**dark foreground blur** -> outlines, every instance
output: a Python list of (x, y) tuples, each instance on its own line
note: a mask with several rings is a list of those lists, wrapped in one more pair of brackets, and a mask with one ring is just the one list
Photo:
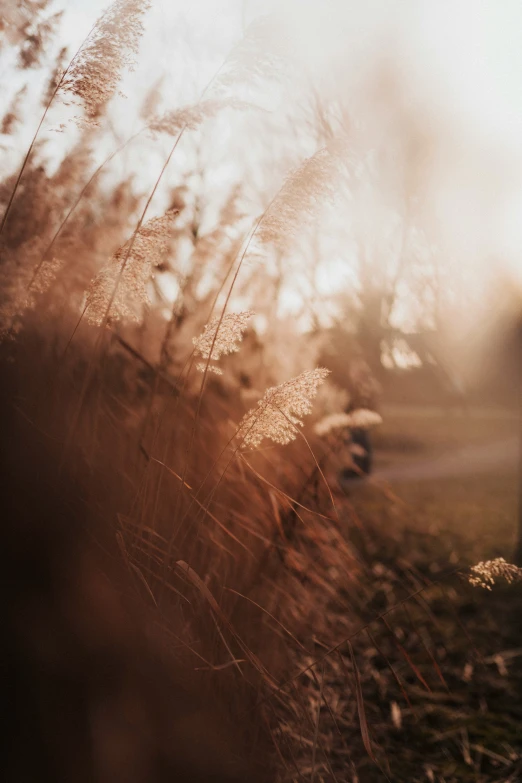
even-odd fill
[(201, 676), (197, 689), (155, 630), (162, 622), (129, 588), (128, 575), (112, 541), (92, 527), (88, 508), (83, 504), (81, 490), (69, 476), (67, 461), (60, 466), (60, 448), (23, 411), (24, 392), (8, 364), (2, 363), (0, 501), (3, 521), (1, 557), (4, 640), (1, 651), (4, 680), (3, 708), (6, 722), (0, 777), (5, 783), (76, 781), (151, 783), (162, 781), (259, 781), (267, 779), (251, 756), (259, 752), (231, 719), (226, 704), (219, 704), (204, 692)]

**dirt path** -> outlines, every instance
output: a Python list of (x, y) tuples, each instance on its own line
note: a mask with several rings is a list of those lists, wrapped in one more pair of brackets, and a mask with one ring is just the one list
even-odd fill
[(424, 458), (414, 455), (408, 460), (402, 459), (400, 465), (381, 466), (377, 465), (373, 475), (375, 479), (390, 481), (428, 480), (439, 478), (464, 476), (503, 471), (510, 471), (515, 469), (519, 458), (519, 441), (517, 435), (485, 444), (464, 446), (449, 450), (445, 453), (435, 457)]
[(466, 418), (483, 420), (485, 419), (510, 420), (517, 421), (519, 417), (517, 412), (511, 409), (473, 406), (464, 409), (459, 407), (389, 404), (382, 406), (382, 417), (400, 418), (404, 417), (411, 418), (439, 418), (444, 417), (449, 419), (456, 418)]

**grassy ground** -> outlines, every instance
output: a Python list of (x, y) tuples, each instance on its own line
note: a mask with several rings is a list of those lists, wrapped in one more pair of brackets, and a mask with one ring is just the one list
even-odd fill
[(452, 560), (472, 562), (501, 555), (509, 559), (516, 537), (518, 454), (518, 421), (507, 412), (487, 411), (461, 415), (430, 411), (428, 415), (414, 414), (395, 408), (385, 419), (382, 428), (375, 432), (375, 479), (386, 483), (404, 504), (390, 504), (371, 486), (360, 487), (353, 500), (365, 515), (377, 514), (389, 521), (396, 531), (427, 533), (452, 542)]
[[(522, 586), (499, 585), (490, 592), (469, 586), (465, 577), (468, 565), (501, 555), (510, 560), (515, 537), (517, 505), (517, 419), (499, 412), (447, 416), (437, 411), (393, 411), (384, 414), (385, 422), (375, 434), (375, 473), (372, 481), (348, 487), (344, 519), (346, 538), (354, 544), (367, 570), (357, 590), (342, 586), (330, 604), (310, 655), (297, 657), (296, 664), (301, 670), (313, 660), (321, 660), (312, 673), (300, 678), (304, 699), (310, 707), (309, 733), (293, 730), (300, 770), (305, 779), (370, 783), (391, 780), (401, 783), (515, 783), (522, 780)], [(327, 647), (350, 637), (354, 648), (345, 643), (322, 659)], [(354, 606), (362, 629), (354, 635)], [(357, 697), (359, 685), (364, 707), (362, 716)], [(403, 602), (420, 588), (420, 595)], [(354, 510), (360, 526), (352, 523)]]

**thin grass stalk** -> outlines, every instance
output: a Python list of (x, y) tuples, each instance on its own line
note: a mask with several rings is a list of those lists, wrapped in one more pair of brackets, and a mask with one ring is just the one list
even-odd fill
[(335, 520), (325, 515), (302, 504), (302, 503), (295, 499), (273, 484), (267, 479), (257, 472), (249, 462), (245, 458), (241, 453), (240, 458), (254, 475), (261, 481), (287, 500), (288, 500), (290, 504), (294, 504), (306, 511), (328, 522), (335, 522)]
[(314, 734), (312, 752), (312, 768), (310, 780), (310, 783), (314, 783), (315, 779), (316, 763), (316, 751), (318, 742), (319, 734), (321, 704), (323, 696), (324, 678), (324, 661), (321, 670), (321, 674), (320, 689), (317, 710), (317, 715), (314, 730)]
[[(172, 551), (178, 535), (182, 529), (184, 523), (188, 516), (194, 502), (198, 503), (204, 513), (208, 513), (210, 504), (226, 473), (229, 467), (236, 455), (241, 445), (240, 443), (233, 452), (231, 456), (220, 475), (217, 482), (210, 492), (203, 505), (198, 500), (198, 495), (201, 490), (221, 458), (235, 438), (237, 434), (238, 430), (236, 430), (212, 465), (205, 478), (198, 488), (195, 495), (191, 497), (191, 500), (187, 509), (179, 524), (170, 539), (165, 564), (165, 570), (169, 568)], [(180, 494), (186, 482), (183, 477), (180, 486)], [(185, 533), (185, 540), (191, 528), (190, 524)], [(176, 511), (175, 518), (177, 518), (177, 511), (178, 507), (176, 503)], [(256, 420), (254, 420), (251, 426), (253, 426)], [(197, 521), (197, 512), (195, 518)]]
[[(134, 232), (130, 243), (116, 279), (114, 287), (102, 322), (100, 326), (102, 332), (108, 323), (111, 308), (116, 296), (118, 288), (120, 282), (138, 233), (143, 223), (146, 213), (169, 163), (187, 127), (186, 123), (181, 129), (174, 143), (148, 198), (141, 216)], [(73, 426), (70, 432), (74, 432), (81, 412), (88, 387), (92, 378), (94, 361), (97, 358), (100, 342), (98, 339), (95, 346), (85, 381), (81, 393), (77, 411), (73, 420)], [(226, 58), (211, 79), (207, 84), (201, 96), (202, 99), (226, 63)], [(67, 449), (67, 442), (64, 451), (65, 453)]]
[(180, 560), (176, 564), (179, 569), (185, 574), (187, 578), (207, 601), (211, 609), (221, 621), (235, 640), (253, 666), (262, 676), (265, 683), (269, 685), (272, 690), (278, 689), (278, 685), (273, 679), (266, 668), (241, 638), (235, 629), (232, 623), (220, 607), (212, 593), (191, 566), (185, 561)]
[(103, 168), (120, 152), (129, 144), (142, 133), (144, 129), (141, 129), (123, 143), (108, 156), (97, 168), (83, 187), (73, 204), (68, 211), (57, 230), (55, 232), (49, 244), (43, 253), (34, 271), (28, 286), (30, 291), (40, 270), (66, 225), (69, 219), (79, 204), (86, 192)]
[[(199, 392), (195, 416), (187, 449), (185, 453), (185, 461), (182, 474), (182, 486), (185, 481), (189, 466), (190, 459), (197, 429), (197, 425), (201, 408), (203, 393), (208, 373), (208, 370), (218, 333), (221, 326), (232, 291), (238, 276), (247, 251), (258, 227), (267, 211), (267, 209), (257, 220), (247, 236), (243, 250), (235, 273), (219, 318), (205, 366)], [(235, 258), (231, 268), (237, 260)], [(217, 302), (217, 295), (215, 300)]]
[[(297, 687), (295, 682), (294, 689), (302, 710), (304, 718), (308, 722), (309, 726), (314, 732), (315, 737), (315, 731), (314, 724), (303, 699), (302, 695)], [(323, 744), (320, 740), (318, 734), (316, 740), (316, 745), (320, 750), (330, 774), (334, 782), (335, 783), (341, 783), (336, 776), (334, 772), (325, 749), (324, 750)]]
[[(241, 448), (241, 444), (240, 442), (233, 452), (229, 460), (223, 470), (216, 484), (212, 489), (207, 498), (204, 505), (198, 502), (204, 513), (207, 513), (211, 503), (229, 467)], [(238, 428), (221, 453), (219, 459), (237, 435), (239, 428)], [(192, 500), (177, 530), (181, 530), (183, 523), (187, 517), (192, 503)], [(253, 420), (250, 429), (252, 429), (256, 422), (255, 413), (255, 408), (251, 415)], [(190, 524), (185, 533), (185, 540), (190, 530)], [(215, 464), (211, 469), (207, 475), (206, 479), (217, 463), (217, 460)], [(334, 504), (334, 510), (336, 514), (338, 513)], [(305, 509), (313, 513), (315, 513), (310, 509)], [(196, 514), (195, 521), (198, 519)], [(293, 500), (289, 498), (293, 502), (298, 502)], [(192, 499), (196, 500), (196, 496)], [(338, 522), (339, 520), (338, 514), (337, 516)], [(245, 459), (245, 463), (248, 464)], [(305, 508), (307, 507), (301, 506)]]
[(289, 418), (279, 406), (274, 406), (291, 425), (296, 432), (305, 442), (310, 452), (315, 464), (316, 469), (319, 473), (329, 493), (336, 518), (340, 523), (340, 518), (335, 503), (332, 492), (320, 465), (305, 435)]
[(310, 452), (315, 463), (316, 468), (320, 475), (326, 487), (329, 494), (334, 512), (338, 522), (340, 522), (340, 518), (331, 489), (327, 481), (319, 462), (316, 457), (305, 435), (299, 428), (295, 427), (295, 428), (299, 435), (305, 442)]
[[(226, 309), (243, 263), (251, 243), (258, 229), (269, 212), (274, 202), (281, 191), (285, 183), (283, 183), (271, 200), (263, 212), (256, 221), (248, 236), (237, 267), (224, 303), (214, 335), (205, 367), (198, 397), (197, 407), (188, 448), (185, 461), (184, 469), (182, 475), (182, 487), (187, 475), (189, 463), (197, 429), (197, 425), (202, 402), (202, 398), (212, 354), (219, 330), (225, 315)], [(218, 482), (219, 485), (224, 474), (223, 473)]]
[[(152, 393), (142, 427), (142, 433), (140, 437), (140, 446), (142, 446), (143, 440), (151, 413), (158, 387), (158, 381), (161, 371), (161, 365), (155, 368), (155, 379)], [(188, 364), (187, 374), (182, 388), (177, 395), (176, 407), (174, 411), (174, 415), (181, 399), (194, 362), (195, 349), (193, 349), (181, 371), (176, 382), (176, 388)], [(151, 447), (151, 452), (154, 447), (163, 421), (169, 408), (170, 402), (170, 398), (168, 399), (159, 417), (154, 432)], [(209, 315), (209, 320), (220, 293), (226, 282), (235, 262), (235, 258), (226, 273), (226, 275), (214, 299)], [(182, 491), (183, 486), (187, 482), (181, 477), (179, 477), (180, 485), (177, 495)], [(203, 481), (205, 483), (214, 467), (214, 465)], [(176, 509), (173, 517), (177, 518), (177, 510), (178, 502), (176, 499)], [(161, 347), (162, 354), (164, 350), (164, 341)], [(163, 461), (166, 462), (166, 453)], [(217, 458), (220, 459), (221, 455)]]
[(278, 620), (275, 616), (262, 606), (249, 597), (231, 588), (226, 587), (225, 590), (242, 598), (255, 606), (274, 621), (296, 644), (300, 649), (306, 653), (307, 651), (303, 644), (289, 631), (283, 623)]
[[(147, 211), (173, 155), (188, 125), (184, 124), (180, 130), (165, 162), (149, 196), (130, 242), (125, 256), (116, 279), (112, 293), (100, 329), (104, 329), (107, 324), (110, 314), (110, 310), (116, 296), (119, 284), (124, 272), (138, 233), (144, 221)], [(226, 57), (211, 79), (207, 84), (201, 95), (200, 101), (201, 101), (224, 66), (226, 62)]]
[(417, 721), (419, 720), (418, 715), (410, 700), (404, 685), (401, 679), (395, 670), (388, 657), (381, 649), (378, 645), (369, 628), (365, 631), (371, 643), (385, 661), (387, 666), (395, 680), (407, 704)]
[(419, 630), (416, 623), (411, 615), (407, 605), (402, 607), (414, 632), (430, 660), (443, 687), (450, 693), (449, 687), (443, 675), (440, 667), (433, 653), (429, 648), (423, 636)]
[(105, 10), (99, 19), (97, 19), (87, 35), (72, 58), (51, 95), (43, 113), (20, 169), (12, 191), (0, 225), (0, 236), (3, 231), (17, 191), (22, 177), (27, 165), (41, 128), (47, 116), (48, 112), (72, 65), (96, 27), (100, 20), (104, 18), (109, 9)]
[[(220, 476), (216, 484), (211, 491), (205, 502), (206, 504), (205, 509), (209, 506), (230, 465), (240, 449), (242, 444), (240, 442), (234, 450), (230, 458)], [(197, 496), (221, 458), (231, 444), (237, 436), (241, 428), (238, 427), (225, 446), (218, 457), (214, 462), (202, 483), (198, 489), (194, 497), (194, 501), (197, 497)], [(247, 433), (252, 429), (256, 422), (255, 414), (255, 410), (251, 412), (252, 423)], [(178, 530), (180, 529), (188, 515), (191, 507), (191, 503), (182, 519)], [(181, 487), (186, 483), (184, 479), (182, 481)]]
[[(369, 628), (375, 623), (381, 621), (394, 611), (405, 603), (414, 599), (426, 591), (430, 587), (441, 584), (453, 576), (460, 572), (457, 570), (453, 570), (440, 579), (433, 581), (428, 585), (422, 586), (381, 613), (368, 621), (340, 641), (329, 647), (324, 654), (320, 656), (305, 667), (301, 669), (295, 674), (285, 680), (278, 688), (277, 693), (279, 693), (288, 685), (293, 683), (321, 663), (332, 654), (337, 652), (344, 646)], [(277, 694), (270, 694), (257, 702), (252, 709), (256, 709), (262, 704)]]
[[(87, 391), (90, 385), (94, 371), (95, 360), (97, 360), (101, 345), (103, 335), (109, 319), (112, 305), (115, 299), (118, 287), (124, 272), (138, 233), (144, 221), (147, 211), (170, 161), (182, 136), (182, 132), (179, 133), (163, 165), (159, 175), (151, 192), (147, 200), (126, 252), (125, 256), (121, 265), (100, 327), (100, 334), (96, 341), (80, 396), (79, 402), (74, 416), (69, 438), (67, 439), (64, 451), (64, 458), (71, 440), (74, 434), (81, 412)], [(79, 320), (82, 321), (83, 313)]]
[[(209, 322), (218, 299), (234, 266), (237, 258), (235, 256), (228, 268), (224, 278), (219, 288), (214, 297), (207, 319)], [(168, 404), (166, 405), (160, 417), (158, 427), (166, 414), (168, 409)], [(194, 349), (190, 356), (192, 360), (189, 368), (186, 375), (190, 374), (193, 362), (194, 354)], [(151, 411), (155, 395), (152, 395), (148, 413), (146, 417), (146, 420)], [(163, 353), (166, 335), (165, 336), (161, 346), (161, 350)], [(145, 420), (144, 426), (145, 428), (147, 422)], [(159, 372), (159, 367), (156, 371)], [(180, 392), (180, 397), (182, 393)]]
[[(162, 372), (166, 372), (167, 360), (167, 343), (170, 333), (171, 324), (173, 323), (175, 315), (176, 300), (172, 304), (171, 314), (160, 348), (160, 362), (154, 369), (154, 383), (147, 407), (147, 410), (142, 425), (140, 438), (139, 439), (141, 445), (145, 436), (152, 410), (159, 386), (159, 382)], [(191, 354), (193, 357), (194, 350)]]
[[(180, 372), (175, 382), (176, 398), (176, 404), (173, 415), (175, 415), (187, 383), (193, 364), (195, 351), (193, 350), (187, 359)], [(163, 420), (168, 410), (171, 401), (175, 394), (171, 394), (167, 400), (163, 409), (159, 417), (154, 430), (152, 440), (149, 451), (151, 455), (157, 441)], [(146, 421), (142, 429), (142, 433), (139, 446), (143, 448), (143, 443), (145, 432)], [(177, 388), (186, 369), (186, 374), (181, 389)], [(150, 415), (152, 408), (151, 402), (146, 415)], [(167, 455), (165, 451), (165, 460)], [(148, 459), (150, 463), (151, 456)]]
[[(145, 494), (148, 475), (152, 458), (151, 454), (145, 450), (141, 441), (140, 443), (140, 449), (145, 454), (147, 462), (143, 474), (140, 479), (137, 491), (131, 507), (131, 515), (138, 504), (141, 493)], [(176, 409), (179, 404), (194, 358), (194, 351), (193, 351), (182, 368), (174, 384), (176, 390), (186, 368), (188, 368), (182, 389), (177, 393), (176, 400)], [(161, 428), (162, 418), (165, 414), (171, 399), (173, 395), (171, 395), (165, 406), (162, 415), (159, 419), (154, 430), (150, 453), (154, 447)], [(139, 537), (141, 529), (145, 529), (143, 523), (145, 511), (144, 505), (141, 514), (141, 522), (137, 526), (137, 530), (136, 537)], [(142, 432), (142, 438), (145, 433)]]
[(69, 348), (73, 341), (77, 331), (82, 321), (88, 306), (86, 303), (79, 317), (71, 334), (61, 355), (61, 360), (63, 360), (68, 351)]

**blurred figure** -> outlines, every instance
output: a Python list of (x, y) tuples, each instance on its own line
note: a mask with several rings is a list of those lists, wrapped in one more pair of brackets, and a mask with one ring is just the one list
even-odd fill
[[(349, 386), (350, 402), (344, 412), (351, 414), (358, 410), (376, 410), (378, 398), (381, 389), (373, 374), (369, 365), (362, 356), (357, 356), (350, 362), (349, 375)], [(373, 453), (369, 428), (362, 426), (348, 428), (345, 438), (351, 458), (352, 464), (344, 468), (341, 472), (342, 481), (361, 479), (370, 474), (372, 469)]]
[[(341, 472), (341, 481), (349, 481), (363, 478), (371, 473), (373, 453), (369, 429), (361, 427), (348, 428), (345, 439), (351, 460), (351, 465), (345, 467)], [(349, 408), (346, 412), (352, 412)]]
[(356, 470), (347, 468), (344, 473), (345, 478), (362, 477), (369, 475), (372, 469), (373, 456), (372, 447), (369, 430), (360, 427), (350, 429), (351, 442), (349, 448)]

